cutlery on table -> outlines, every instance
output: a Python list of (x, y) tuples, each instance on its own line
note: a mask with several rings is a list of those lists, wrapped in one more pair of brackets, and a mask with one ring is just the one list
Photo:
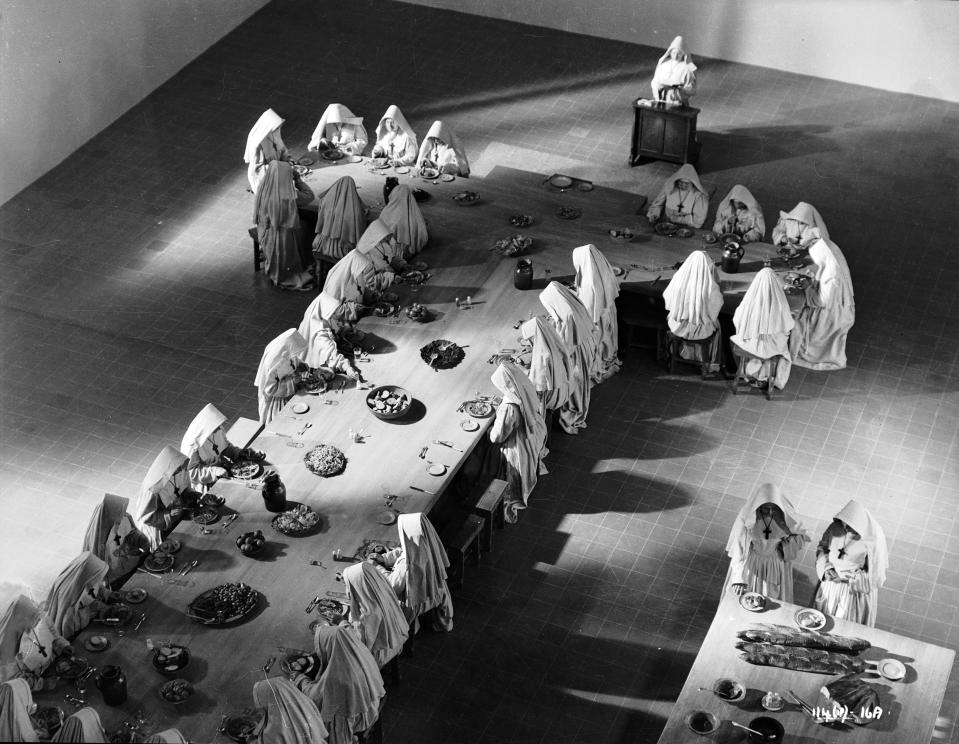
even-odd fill
[(222, 532), (226, 532), (232, 523), (239, 517), (239, 513), (234, 513), (225, 521), (221, 528)]
[(792, 697), (795, 702), (800, 705), (803, 710), (809, 715), (815, 717), (813, 709), (793, 692), (790, 690), (786, 690), (787, 694)]
[(270, 430), (265, 430), (265, 434), (274, 436), (290, 438), (292, 435), (278, 432)]
[(298, 433), (297, 436), (303, 436), (308, 429), (312, 428), (312, 423), (307, 422), (303, 427)]
[(307, 607), (305, 611), (308, 614), (312, 612), (320, 601), (320, 598), (317, 594), (310, 602)]
[(265, 674), (269, 673), (276, 659), (275, 655), (271, 655), (267, 661), (263, 666), (262, 669)]
[(435, 492), (422, 488), (412, 485), (409, 486), (412, 490), (425, 493), (432, 495), (436, 495), (436, 492)]
[(135, 631), (138, 630), (147, 617), (145, 613), (141, 613), (141, 615), (135, 627), (134, 628)]
[(464, 454), (464, 450), (453, 445), (453, 443), (451, 442), (439, 440), (433, 440), (433, 443), (442, 445), (459, 452)]
[(181, 576), (185, 576), (187, 573), (198, 565), (198, 560), (194, 560), (182, 569), (180, 573)]
[(776, 734), (765, 734), (761, 732), (734, 721), (729, 721), (732, 725), (748, 732), (756, 735), (767, 741), (772, 741), (776, 740), (777, 736)]

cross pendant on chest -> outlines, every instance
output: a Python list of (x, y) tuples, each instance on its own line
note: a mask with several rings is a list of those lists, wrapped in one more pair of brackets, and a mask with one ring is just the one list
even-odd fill
[(838, 558), (843, 559), (846, 553), (846, 549), (847, 548), (843, 547), (839, 549), (838, 554)]
[(771, 534), (771, 530), (770, 526), (767, 525), (763, 530), (764, 538), (768, 540), (769, 539)]

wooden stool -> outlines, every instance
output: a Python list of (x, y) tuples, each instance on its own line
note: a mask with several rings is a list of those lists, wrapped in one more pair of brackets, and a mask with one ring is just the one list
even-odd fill
[(467, 555), (472, 555), (478, 564), (480, 557), (480, 544), (479, 537), (486, 523), (485, 519), (475, 514), (469, 514), (460, 528), (442, 541), (450, 559), (450, 566), (454, 576), (454, 583), (457, 588), (462, 588)]
[(490, 552), (492, 548), (492, 531), (494, 526), (498, 529), (503, 529), (505, 525), (505, 516), (506, 498), (509, 491), (509, 487), (506, 481), (493, 478), (473, 507), (473, 513), (478, 516), (484, 518), (485, 523), (482, 532), (482, 545), (484, 552)]
[(764, 358), (753, 355), (745, 351), (733, 342), (734, 355), (739, 356), (740, 360), (732, 384), (732, 391), (735, 396), (741, 380), (749, 386), (748, 378), (745, 371), (746, 364), (751, 360), (755, 360), (761, 362), (770, 362), (771, 366), (765, 390), (765, 395), (767, 400), (771, 400), (774, 386), (774, 382), (778, 369), (779, 360), (783, 359), (781, 355), (774, 355), (768, 358)]
[[(719, 328), (714, 333), (704, 339), (692, 340), (684, 339), (667, 330), (665, 334), (668, 353), (668, 369), (671, 374), (675, 373), (675, 363), (699, 366), (703, 380), (707, 379), (709, 375), (709, 366), (711, 362), (711, 347), (716, 339)], [(698, 346), (700, 355), (704, 361), (700, 362), (682, 358), (680, 354), (683, 343)], [(720, 340), (717, 360), (720, 372), (725, 380), (726, 376), (723, 358), (721, 338)]]
[(248, 232), (253, 242), (253, 257), (254, 271), (259, 273), (262, 259), (262, 254), (258, 239), (258, 231), (256, 226), (249, 228)]

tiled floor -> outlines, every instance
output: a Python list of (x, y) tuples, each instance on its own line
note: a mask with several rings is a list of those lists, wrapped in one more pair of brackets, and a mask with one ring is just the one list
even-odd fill
[[(621, 374), (595, 391), (588, 430), (577, 439), (556, 435), (550, 469), (520, 525), (497, 535), (496, 555), (472, 573), (456, 604), (456, 631), (423, 638), (384, 714), (390, 742), (654, 742), (713, 614), (725, 568), (722, 549), (734, 513), (757, 484), (770, 480), (785, 486), (814, 534), (851, 495), (864, 501), (886, 528), (893, 557), (888, 582), (880, 595), (879, 626), (953, 648), (959, 646), (959, 486), (956, 244), (959, 106), (701, 58), (699, 96), (703, 181), (721, 191), (745, 182), (765, 207), (768, 222), (801, 199), (817, 205), (853, 270), (858, 309), (845, 372), (813, 373), (796, 369), (784, 395), (772, 404), (687, 375), (669, 377), (636, 351)], [(91, 506), (106, 490), (131, 496), (160, 446), (177, 442), (194, 413), (209, 400), (231, 415), (256, 415), (252, 375), (265, 341), (300, 318), (304, 297), (271, 289), (249, 270), (249, 207), (241, 155), (248, 128), (267, 105), (285, 115), (284, 138), (293, 146), (305, 142), (326, 102), (340, 100), (372, 121), (394, 101), (420, 132), (439, 116), (453, 123), (481, 175), (500, 162), (547, 173), (558, 168), (617, 188), (651, 194), (671, 165), (626, 166), (632, 97), (644, 94), (658, 50), (374, 0), (309, 4), (282, 0), (270, 5), (56, 168), (0, 209), (2, 334), (0, 487), (4, 517), (0, 597), (29, 585), (38, 595), (78, 548)], [(953, 674), (943, 710), (942, 739), (949, 740), (959, 708), (959, 674)], [(800, 559), (797, 593), (809, 594), (813, 559), (809, 551)]]

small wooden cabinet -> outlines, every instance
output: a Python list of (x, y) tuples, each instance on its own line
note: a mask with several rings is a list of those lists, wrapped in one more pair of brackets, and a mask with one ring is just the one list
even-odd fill
[(641, 100), (633, 103), (634, 113), (634, 122), (631, 142), (630, 165), (635, 167), (642, 158), (663, 160), (679, 163), (694, 162), (698, 160), (700, 145), (697, 138), (697, 118), (701, 109), (667, 104), (660, 102)]

